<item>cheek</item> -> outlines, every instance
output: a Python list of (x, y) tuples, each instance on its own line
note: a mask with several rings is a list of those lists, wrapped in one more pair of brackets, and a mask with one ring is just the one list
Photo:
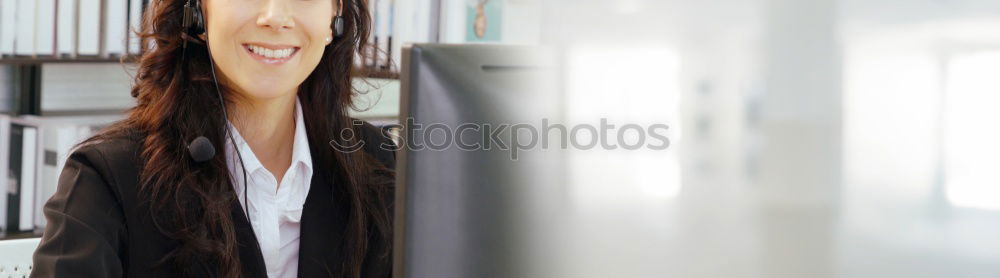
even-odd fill
[(239, 81), (243, 75), (247, 66), (251, 66), (250, 61), (245, 58), (241, 44), (237, 43), (236, 28), (229, 29), (230, 26), (219, 25), (218, 28), (213, 28), (214, 33), (210, 32), (209, 39), (209, 45), (212, 58), (216, 67), (220, 71), (217, 73), (230, 78), (236, 78), (232, 81)]
[(306, 76), (310, 74), (315, 70), (316, 66), (320, 63), (324, 53), (325, 49), (325, 43), (310, 42), (308, 47), (303, 48), (303, 52), (301, 58), (302, 67), (297, 67), (297, 72), (299, 72), (299, 75)]
[(309, 25), (310, 27), (305, 34), (308, 46), (306, 49), (306, 53), (304, 53), (303, 58), (309, 59), (309, 61), (303, 61), (309, 64), (318, 64), (323, 55), (326, 50), (327, 46), (326, 38), (332, 35), (331, 31), (329, 29), (329, 24), (322, 22), (314, 22)]
[[(207, 37), (211, 53), (218, 67), (231, 69), (239, 67), (240, 59), (239, 55), (241, 55), (243, 50), (238, 41), (241, 26), (250, 20), (246, 15), (232, 12), (227, 12), (223, 13), (214, 13), (212, 18), (208, 23)], [(225, 65), (219, 65), (220, 63)]]

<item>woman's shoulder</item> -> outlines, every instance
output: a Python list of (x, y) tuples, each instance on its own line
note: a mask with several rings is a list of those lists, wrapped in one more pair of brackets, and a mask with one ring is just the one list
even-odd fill
[(104, 181), (116, 188), (122, 185), (118, 183), (133, 183), (138, 181), (138, 172), (141, 166), (140, 156), (143, 137), (141, 133), (132, 129), (120, 129), (110, 132), (104, 130), (82, 142), (73, 149), (67, 159), (67, 163), (74, 163), (91, 168), (101, 176)]
[(84, 155), (94, 157), (99, 157), (104, 160), (110, 161), (129, 160), (135, 160), (139, 155), (144, 137), (141, 132), (136, 129), (130, 128), (120, 128), (112, 131), (105, 130), (85, 140), (78, 145), (71, 154)]
[[(109, 174), (115, 173), (129, 175), (137, 175), (139, 168), (142, 164), (141, 157), (143, 142), (145, 135), (136, 128), (118, 128), (111, 132), (105, 131), (84, 141), (72, 151), (69, 159), (86, 159), (92, 167), (101, 172), (105, 171)], [(359, 138), (363, 143), (362, 150), (380, 162), (386, 167), (391, 169), (395, 168), (395, 150), (398, 149), (395, 142), (386, 129), (360, 119), (352, 119)], [(130, 180), (133, 178), (123, 177)]]
[[(79, 144), (71, 153), (71, 155), (84, 156), (91, 159), (107, 160), (109, 162), (127, 162), (133, 164), (137, 163), (140, 156), (145, 135), (137, 129), (125, 127), (116, 129), (112, 131), (105, 130)], [(394, 165), (396, 144), (386, 130), (367, 121), (356, 119), (352, 119), (359, 138), (364, 144), (362, 150), (373, 156), (391, 169)]]
[(395, 143), (386, 129), (376, 126), (369, 122), (358, 119), (352, 119), (355, 127), (360, 137), (359, 138), (363, 144), (361, 149), (379, 161), (386, 167), (391, 169), (395, 167), (395, 151), (397, 148)]

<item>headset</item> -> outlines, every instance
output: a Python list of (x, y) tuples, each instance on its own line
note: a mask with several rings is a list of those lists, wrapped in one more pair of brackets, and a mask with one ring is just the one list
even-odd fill
[[(182, 62), (187, 58), (186, 51), (188, 41), (198, 37), (206, 32), (204, 20), (199, 0), (187, 0), (183, 8), (183, 19), (182, 23), (184, 40), (182, 54)], [(224, 101), (218, 83), (215, 71), (214, 60), (211, 56), (211, 52), (208, 51), (209, 59), (212, 70), (212, 75), (216, 93), (219, 100), (224, 120), (226, 124), (225, 135), (230, 141), (237, 153), (243, 174), (244, 198), (244, 202), (243, 206), (245, 215), (248, 222), (250, 221), (247, 193), (248, 189), (247, 173), (245, 167), (242, 156), (230, 131), (230, 123), (228, 119)], [(210, 160), (215, 154), (215, 148), (211, 142), (204, 136), (197, 136), (187, 147), (192, 159), (196, 162), (200, 163)], [(205, 45), (208, 49), (207, 37)]]
[[(206, 32), (204, 18), (199, 0), (188, 0), (184, 6), (183, 17), (183, 22), (184, 31), (190, 36), (196, 37)], [(338, 11), (333, 20), (334, 38), (341, 38), (344, 33), (344, 19), (342, 15), (343, 11), (343, 0), (340, 0), (340, 4), (338, 6)]]
[[(187, 44), (188, 40), (193, 40), (206, 32), (204, 17), (202, 12), (201, 5), (199, 0), (187, 0), (183, 8), (183, 18), (182, 23), (184, 39), (182, 54), (182, 61), (187, 58), (186, 53)], [(223, 116), (226, 126), (225, 136), (229, 139), (237, 153), (243, 174), (244, 198), (244, 214), (250, 222), (247, 193), (248, 189), (247, 173), (245, 167), (242, 156), (230, 131), (230, 125), (225, 108), (225, 104), (218, 83), (215, 71), (214, 60), (211, 56), (211, 52), (209, 50), (209, 59), (212, 70), (212, 75)], [(204, 136), (197, 136), (187, 147), (192, 159), (196, 162), (200, 163), (210, 160), (215, 154), (215, 148), (211, 142)], [(338, 12), (333, 21), (334, 37), (339, 38), (343, 36), (344, 30), (344, 20), (342, 16), (343, 6), (343, 1), (341, 1), (339, 6)], [(207, 39), (206, 37), (206, 48), (208, 48)]]
[[(183, 16), (182, 23), (184, 40), (182, 54), (182, 61), (187, 58), (186, 53), (187, 44), (188, 40), (193, 40), (206, 32), (205, 23), (202, 8), (199, 0), (187, 0), (183, 8)], [(212, 75), (226, 127), (225, 135), (230, 141), (237, 153), (243, 173), (244, 199), (244, 212), (248, 222), (250, 220), (247, 194), (248, 188), (247, 174), (242, 156), (230, 131), (230, 123), (225, 108), (225, 104), (218, 83), (215, 71), (214, 60), (211, 56), (211, 52), (209, 50), (209, 59), (212, 70)], [(200, 163), (210, 160), (215, 154), (215, 148), (211, 142), (204, 136), (197, 136), (187, 147), (192, 159), (196, 162)], [(333, 19), (334, 38), (339, 38), (343, 36), (344, 30), (344, 20), (342, 16), (343, 6), (343, 0), (341, 0), (337, 14)], [(206, 49), (208, 48), (207, 37), (206, 38)]]

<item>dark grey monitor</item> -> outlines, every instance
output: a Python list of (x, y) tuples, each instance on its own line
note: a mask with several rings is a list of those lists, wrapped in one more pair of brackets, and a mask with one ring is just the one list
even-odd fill
[[(526, 277), (534, 268), (531, 264), (544, 263), (534, 258), (540, 254), (533, 239), (535, 223), (547, 219), (541, 207), (559, 196), (562, 183), (557, 181), (561, 175), (558, 156), (532, 149), (522, 150), (514, 160), (511, 124), (538, 124), (540, 120), (558, 121), (562, 111), (560, 94), (554, 88), (550, 52), (544, 48), (527, 46), (415, 44), (404, 48), (402, 55), (400, 124), (404, 125), (400, 139), (408, 145), (398, 152), (394, 252), (394, 277), (419, 277)], [(533, 135), (520, 130), (521, 145), (527, 145)]]

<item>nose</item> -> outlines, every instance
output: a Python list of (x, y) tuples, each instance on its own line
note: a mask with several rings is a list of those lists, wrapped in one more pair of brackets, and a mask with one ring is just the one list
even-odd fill
[(258, 26), (273, 29), (277, 31), (294, 28), (294, 22), (287, 8), (284, 0), (264, 0), (256, 22)]

